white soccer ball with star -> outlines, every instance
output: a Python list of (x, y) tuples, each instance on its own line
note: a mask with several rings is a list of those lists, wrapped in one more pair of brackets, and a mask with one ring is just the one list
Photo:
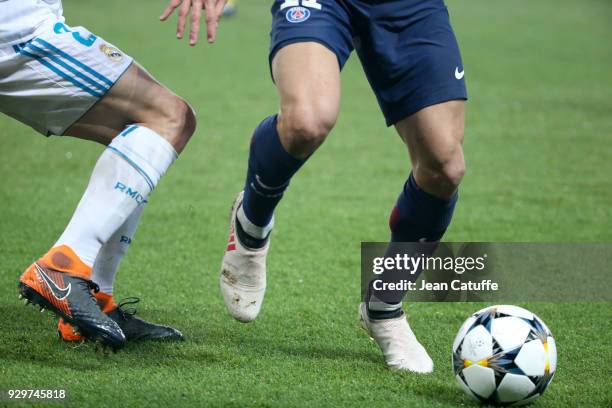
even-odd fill
[(467, 319), (459, 330), (453, 345), (453, 365), (456, 378), (463, 391), (479, 402), (497, 405), (521, 405), (531, 403), (541, 395), (550, 383), (554, 375), (557, 361), (557, 353), (555, 341), (548, 327), (534, 314), (520, 307), (508, 305), (497, 305), (480, 310)]

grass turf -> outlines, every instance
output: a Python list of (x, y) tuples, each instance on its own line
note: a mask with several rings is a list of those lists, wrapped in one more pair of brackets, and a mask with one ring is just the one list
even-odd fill
[[(67, 138), (44, 139), (6, 116), (0, 117), (0, 186), (0, 303), (2, 336), (0, 340), (0, 388), (66, 388), (71, 406), (158, 406), (179, 405), (226, 406), (370, 406), (448, 407), (471, 404), (456, 385), (450, 367), (450, 348), (455, 332), (463, 320), (481, 304), (407, 304), (414, 329), (430, 352), (438, 369), (429, 377), (388, 372), (377, 347), (359, 330), (356, 315), (359, 292), (359, 241), (387, 239), (387, 214), (409, 170), (407, 155), (392, 130), (387, 130), (355, 56), (343, 72), (343, 101), (339, 123), (325, 145), (300, 172), (279, 209), (269, 264), (269, 288), (262, 314), (256, 322), (245, 326), (230, 319), (218, 291), (218, 268), (227, 237), (226, 217), (232, 200), (243, 182), (250, 133), (260, 119), (276, 110), (275, 92), (270, 82), (267, 63), (269, 1), (243, 0), (237, 18), (222, 22), (218, 44), (191, 49), (174, 39), (173, 23), (155, 22), (165, 3), (140, 0), (99, 2), (66, 0), (65, 7), (69, 25), (83, 25), (129, 52), (163, 82), (190, 101), (199, 113), (200, 130), (153, 195), (132, 249), (123, 264), (116, 287), (117, 296), (141, 296), (140, 316), (180, 327), (188, 339), (183, 344), (131, 344), (117, 355), (103, 356), (89, 344), (76, 348), (60, 343), (55, 336), (55, 321), (20, 305), (15, 283), (22, 270), (52, 245), (68, 220), (82, 192), (101, 147)], [(608, 1), (452, 1), (448, 3), (463, 51), (470, 94), (465, 149), (469, 168), (454, 221), (445, 239), (451, 241), (611, 241), (612, 107), (612, 58), (607, 41), (612, 35), (612, 7)], [(536, 407), (612, 405), (609, 380), (612, 373), (610, 340), (612, 313), (609, 303), (525, 303), (551, 326), (559, 344), (559, 366), (554, 382)]]

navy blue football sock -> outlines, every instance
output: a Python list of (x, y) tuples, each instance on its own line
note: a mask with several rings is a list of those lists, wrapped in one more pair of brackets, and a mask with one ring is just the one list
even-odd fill
[(419, 187), (411, 173), (402, 191), (392, 212), (389, 222), (392, 235), (391, 242), (435, 242), (440, 241), (450, 223), (458, 197), (457, 192), (448, 200), (441, 199), (426, 192)]
[[(242, 207), (246, 218), (257, 227), (266, 227), (271, 223), (274, 210), (289, 184), (291, 178), (304, 163), (307, 159), (298, 159), (290, 155), (282, 146), (277, 129), (277, 114), (263, 120), (255, 130), (252, 139)], [(243, 225), (246, 231), (251, 235), (251, 231)], [(255, 238), (266, 238), (264, 236)]]
[[(386, 251), (385, 257), (392, 257), (406, 249), (398, 247), (392, 243), (401, 242), (439, 242), (450, 223), (458, 197), (457, 192), (448, 200), (441, 199), (426, 192), (419, 187), (411, 173), (393, 209), (389, 222), (391, 233), (391, 242)], [(391, 292), (378, 292), (371, 289), (368, 299), (368, 312), (372, 318), (385, 319), (397, 317), (401, 310), (401, 303), (405, 293), (395, 291)], [(416, 282), (421, 270), (408, 277), (397, 271), (390, 270), (383, 273), (380, 277), (383, 281), (394, 282), (406, 278)], [(421, 254), (428, 256), (433, 253), (437, 245), (433, 244), (415, 244), (411, 256), (417, 256)]]

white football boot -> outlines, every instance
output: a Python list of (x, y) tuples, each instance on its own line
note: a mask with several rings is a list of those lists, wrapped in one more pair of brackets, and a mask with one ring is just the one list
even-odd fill
[(409, 325), (405, 314), (397, 318), (376, 320), (368, 318), (366, 303), (362, 302), (359, 307), (359, 315), (362, 328), (366, 331), (373, 340), (378, 344), (382, 351), (387, 365), (392, 371), (409, 371), (417, 373), (431, 373), (433, 370), (433, 362), (424, 347), (420, 344)]
[(262, 305), (266, 287), (266, 258), (269, 247), (269, 240), (263, 248), (254, 250), (244, 247), (236, 235), (236, 214), (242, 203), (243, 197), (242, 191), (235, 200), (230, 215), (230, 231), (228, 244), (222, 261), (220, 279), (220, 288), (228, 311), (235, 319), (241, 322), (252, 322), (258, 315)]

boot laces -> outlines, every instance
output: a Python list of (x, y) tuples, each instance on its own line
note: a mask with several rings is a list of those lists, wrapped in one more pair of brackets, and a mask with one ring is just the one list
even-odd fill
[(124, 318), (128, 316), (134, 316), (137, 312), (136, 308), (134, 307), (127, 307), (125, 306), (135, 305), (140, 302), (140, 298), (136, 297), (129, 297), (121, 300), (117, 306), (117, 310), (122, 314)]

